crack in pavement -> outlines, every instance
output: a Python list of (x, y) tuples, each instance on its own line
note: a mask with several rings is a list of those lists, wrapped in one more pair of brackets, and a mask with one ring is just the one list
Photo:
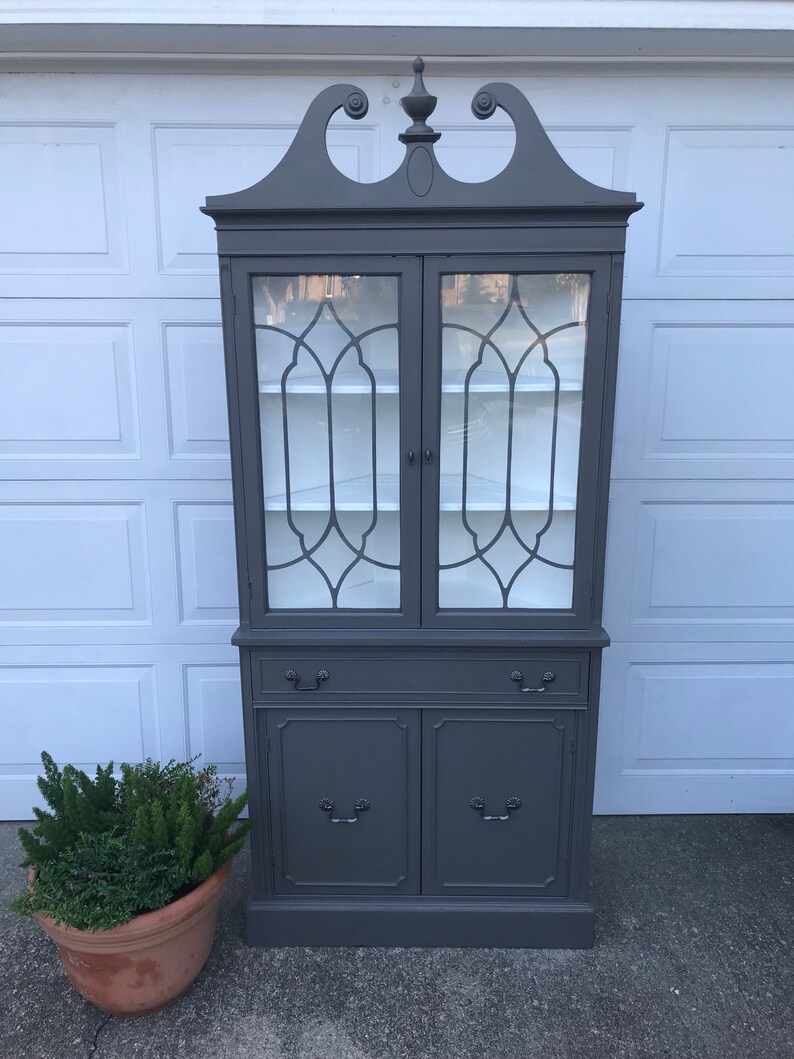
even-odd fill
[(91, 1059), (97, 1049), (99, 1036), (103, 1030), (108, 1024), (112, 1018), (112, 1014), (108, 1013), (100, 1023), (95, 1033), (94, 1038), (89, 1051), (87, 1059)]

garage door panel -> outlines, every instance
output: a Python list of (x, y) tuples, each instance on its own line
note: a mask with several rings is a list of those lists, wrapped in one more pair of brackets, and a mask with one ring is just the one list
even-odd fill
[(791, 640), (794, 622), (794, 570), (789, 559), (794, 528), (794, 488), (791, 483), (645, 482), (612, 482), (604, 622), (615, 640), (700, 640), (704, 641)]
[(15, 208), (5, 212), (0, 235), (0, 273), (70, 273), (125, 272), (127, 268), (125, 211), (116, 123), (66, 122), (0, 122), (0, 169), (4, 174), (4, 192)]
[[(633, 128), (625, 126), (603, 126), (593, 125), (568, 127), (555, 125), (546, 127), (546, 131), (558, 151), (569, 166), (586, 179), (598, 185), (621, 190), (629, 186), (631, 162), (633, 155)], [(490, 120), (485, 126), (480, 122), (453, 123), (438, 121), (438, 127), (443, 130), (441, 139), (436, 147), (436, 155), (442, 168), (456, 179), (470, 182), (490, 179), (505, 168), (511, 158), (515, 143), (515, 133), (513, 123)]]
[(792, 226), (783, 220), (791, 217), (791, 189), (794, 184), (794, 127), (756, 126), (713, 129), (700, 127), (667, 129), (665, 176), (660, 214), (660, 234), (657, 267), (660, 275), (708, 276), (793, 274)]
[(141, 458), (130, 324), (103, 324), (96, 321), (65, 321), (48, 324), (0, 323), (0, 453), (3, 458), (18, 458), (28, 461), (50, 458), (59, 459)]
[(626, 302), (621, 337), (621, 362), (615, 424), (614, 478), (794, 478), (794, 417), (791, 413), (791, 395), (794, 391), (794, 322), (788, 302), (747, 303), (707, 302), (670, 303), (656, 302)]
[(80, 663), (72, 665), (11, 666), (0, 669), (0, 725), (4, 734), (4, 749), (0, 763), (0, 793), (6, 818), (28, 819), (32, 805), (43, 803), (35, 785), (35, 777), (41, 769), (39, 754), (45, 749), (62, 765), (69, 762), (92, 773), (98, 763), (132, 761), (159, 756), (159, 741), (155, 674), (152, 665), (101, 665)]
[(169, 458), (177, 460), (195, 460), (200, 459), (229, 461), (229, 441), (222, 332), (220, 323), (162, 323), (162, 341), (166, 375)]
[(96, 764), (141, 761), (147, 756), (167, 761), (199, 755), (204, 763), (217, 763), (222, 776), (230, 775), (240, 790), (246, 785), (240, 752), (242, 716), (237, 651), (229, 644), (192, 646), (161, 644), (138, 646), (127, 643), (121, 645), (0, 647), (0, 726), (5, 735), (0, 752), (0, 807), (4, 819), (29, 819), (32, 805), (43, 805), (36, 783), (42, 750), (48, 750), (61, 765), (71, 761), (93, 774)]
[(598, 813), (648, 812), (789, 812), (794, 795), (794, 653), (790, 645), (748, 644), (731, 648), (716, 644), (704, 650), (702, 644), (620, 644), (604, 654), (595, 808)]
[(151, 624), (150, 588), (145, 503), (116, 503), (109, 501), (59, 501), (42, 499), (35, 503), (0, 502), (0, 625), (36, 626), (104, 624)]
[[(201, 273), (215, 277), (217, 273), (217, 249), (213, 224), (197, 210), (208, 195), (230, 193), (256, 183), (280, 161), (294, 137), (298, 124), (218, 125), (192, 122), (188, 125), (152, 125), (152, 142), (157, 218), (158, 271), (164, 274)], [(329, 129), (327, 139), (331, 159), (338, 168), (353, 179), (365, 181), (373, 180), (378, 131), (373, 123), (365, 123)]]
[(180, 622), (182, 626), (235, 622), (238, 617), (238, 595), (235, 556), (235, 542), (232, 502), (178, 501), (173, 504), (177, 542), (177, 560)]
[(5, 300), (0, 305), (0, 470), (6, 479), (231, 479), (219, 304), (216, 296), (210, 300), (151, 299)]
[(221, 775), (232, 779), (235, 795), (245, 790), (245, 760), (239, 666), (237, 662), (223, 664), (190, 662), (182, 665), (184, 697), (187, 711), (187, 753), (189, 757), (200, 755), (202, 761), (216, 763)]
[(224, 481), (134, 481), (0, 482), (0, 486), (0, 592), (0, 623), (5, 644), (226, 643), (238, 622), (231, 510), (231, 484)]

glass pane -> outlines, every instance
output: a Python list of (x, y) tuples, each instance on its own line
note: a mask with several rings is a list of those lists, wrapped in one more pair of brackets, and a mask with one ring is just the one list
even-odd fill
[(398, 276), (305, 275), (257, 276), (252, 278), (265, 504), (268, 609), (396, 609), (400, 606), (398, 311)]
[(439, 602), (441, 609), (571, 609), (573, 600), (573, 563), (582, 408), (582, 394), (590, 280), (587, 274), (470, 273), (444, 275), (441, 282), (442, 370), (439, 549)]

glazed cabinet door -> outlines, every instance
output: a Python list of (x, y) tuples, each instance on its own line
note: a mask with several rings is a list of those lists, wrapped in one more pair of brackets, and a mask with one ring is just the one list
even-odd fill
[(418, 892), (420, 731), (417, 710), (276, 709), (267, 711), (266, 727), (275, 894), (405, 894)]
[(557, 897), (566, 895), (568, 848), (577, 711), (517, 710), (425, 710), (423, 717), (423, 893), (441, 894)]
[(424, 265), (424, 444), (433, 457), (423, 478), (423, 624), (441, 626), (586, 627), (590, 621), (596, 521), (598, 511), (603, 399), (606, 367), (608, 294), (611, 271), (610, 256), (526, 257), (427, 258)]
[(234, 327), (243, 491), (246, 507), (244, 560), (247, 565), (252, 626), (311, 627), (378, 625), (417, 625), (419, 608), (418, 561), (419, 546), (421, 345), (419, 332), (420, 264), (418, 258), (239, 259), (233, 262)]

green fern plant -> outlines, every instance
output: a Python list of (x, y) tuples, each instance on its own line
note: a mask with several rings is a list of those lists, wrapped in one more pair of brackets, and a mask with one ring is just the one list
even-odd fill
[(78, 929), (108, 929), (128, 921), (141, 912), (163, 907), (208, 878), (238, 851), (245, 841), (251, 822), (237, 820), (247, 800), (246, 793), (231, 799), (231, 781), (221, 782), (214, 765), (195, 770), (194, 761), (160, 764), (149, 759), (142, 763), (120, 765), (121, 780), (115, 779), (112, 763), (97, 769), (94, 778), (68, 764), (60, 771), (51, 756), (44, 751), (38, 786), (49, 810), (34, 809), (37, 823), (33, 829), (20, 828), (18, 834), (25, 856), (22, 866), (36, 869), (35, 882), (11, 904), (11, 910), (23, 915), (40, 913)]

